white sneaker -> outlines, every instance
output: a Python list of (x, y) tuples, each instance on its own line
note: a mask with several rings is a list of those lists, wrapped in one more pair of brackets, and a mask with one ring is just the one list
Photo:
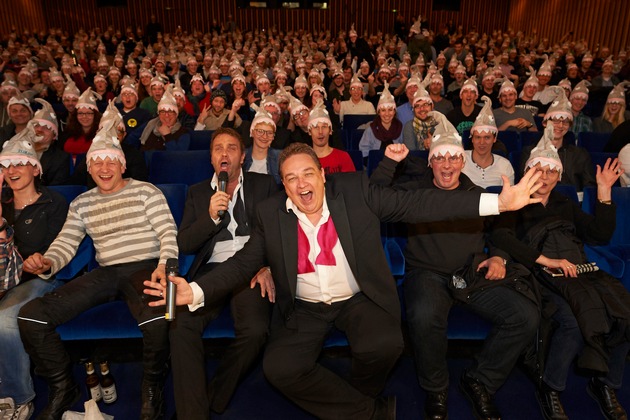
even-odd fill
[(15, 406), (14, 401), (10, 396), (5, 398), (0, 398), (0, 420), (11, 419), (15, 410)]
[(9, 418), (12, 420), (29, 420), (32, 415), (34, 411), (34, 405), (32, 401), (25, 404), (19, 405), (15, 408), (12, 417)]

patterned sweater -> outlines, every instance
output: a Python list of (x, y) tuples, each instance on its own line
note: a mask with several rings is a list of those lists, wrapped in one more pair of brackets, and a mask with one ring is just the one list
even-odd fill
[(161, 191), (152, 184), (130, 179), (125, 187), (113, 194), (99, 194), (97, 187), (78, 196), (70, 205), (67, 219), (61, 231), (44, 256), (52, 261), (51, 273), (39, 277), (48, 278), (69, 263), (86, 233), (93, 239), (96, 252), (96, 260), (102, 266), (133, 262), (159, 258), (159, 263), (165, 263), (168, 258), (178, 258), (178, 250), (176, 238), (177, 229), (165, 198)]

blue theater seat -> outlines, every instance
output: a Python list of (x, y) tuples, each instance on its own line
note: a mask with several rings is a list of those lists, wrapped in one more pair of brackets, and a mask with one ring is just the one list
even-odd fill
[(185, 184), (189, 186), (199, 182), (210, 177), (214, 172), (212, 168), (208, 151), (202, 150), (194, 151), (159, 151), (151, 153), (149, 168), (149, 181), (154, 184)]
[(215, 132), (212, 130), (201, 130), (197, 131), (190, 131), (190, 143), (189, 150), (204, 150), (209, 151), (210, 147), (210, 142), (212, 135)]

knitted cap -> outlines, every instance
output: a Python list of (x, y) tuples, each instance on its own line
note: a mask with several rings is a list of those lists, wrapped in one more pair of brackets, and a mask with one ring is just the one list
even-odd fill
[(277, 91), (276, 95), (272, 94), (268, 95), (264, 95), (261, 99), (260, 105), (263, 109), (267, 106), (272, 106), (279, 111), (281, 111), (280, 107), (278, 104)]
[(563, 166), (556, 148), (552, 143), (554, 136), (553, 124), (547, 124), (543, 136), (536, 146), (531, 152), (526, 164), (526, 170), (534, 166), (539, 163), (542, 167), (549, 166), (551, 170), (556, 169), (562, 174)]
[(473, 132), (482, 133), (490, 133), (496, 135), (498, 131), (492, 109), (492, 100), (488, 97), (484, 95), (481, 99), (484, 103), (484, 105), (475, 120), (470, 132), (472, 138)]
[(615, 86), (608, 95), (607, 99), (607, 103), (621, 103), (625, 104), (625, 86), (630, 85), (630, 82), (624, 81)]
[(14, 136), (4, 144), (0, 153), (0, 166), (5, 167), (5, 168), (11, 165), (30, 164), (38, 168), (41, 175), (43, 172), (42, 168), (33, 145), (38, 140), (34, 128), (34, 122), (30, 121), (29, 122), (26, 127), (19, 133)]
[(429, 159), (429, 165), (433, 156), (445, 156), (448, 152), (452, 156), (460, 155), (464, 156), (464, 150), (461, 137), (453, 125), (447, 119), (444, 114), (437, 111), (432, 111), (427, 114), (438, 122), (438, 123), (435, 129), (430, 147), (428, 159)]
[[(177, 97), (186, 98), (186, 94), (184, 90), (182, 89), (180, 79), (176, 79), (174, 86), (172, 89), (172, 93), (174, 97)], [(193, 78), (195, 77), (194, 75)]]
[(582, 97), (588, 100), (589, 92), (588, 86), (592, 84), (586, 80), (581, 80), (575, 87), (572, 91), (570, 97), (571, 100), (575, 97)]
[(291, 115), (295, 115), (298, 112), (304, 109), (308, 111), (308, 107), (305, 105), (298, 99), (292, 95), (291, 94), (290, 99), (289, 108)]
[(253, 103), (250, 107), (256, 111), (254, 118), (251, 123), (250, 130), (250, 136), (254, 137), (253, 136), (254, 131), (257, 125), (263, 123), (269, 124), (274, 127), (274, 132), (276, 129), (276, 125), (272, 117), (264, 108), (260, 107)]
[(500, 87), (498, 95), (501, 96), (504, 92), (508, 92), (511, 91), (516, 92), (516, 88), (515, 88), (513, 83), (508, 79), (507, 79), (505, 80), (504, 80)]
[(216, 98), (222, 98), (227, 104), (227, 96), (225, 92), (221, 89), (217, 89), (212, 92), (210, 101), (211, 100), (212, 101)]
[(101, 95), (97, 93), (92, 91), (90, 87), (88, 87), (80, 96), (76, 108), (87, 108), (95, 110), (93, 111), (98, 111), (98, 108), (96, 102), (97, 99), (102, 99)]
[(358, 74), (356, 73), (355, 73), (352, 78), (351, 81), (350, 86), (359, 86), (362, 88), (363, 88), (363, 84), (359, 78)]
[(126, 168), (126, 159), (118, 138), (118, 133), (117, 129), (122, 119), (119, 115), (117, 117), (112, 111), (106, 120), (100, 124), (101, 128), (97, 132), (87, 153), (86, 158), (87, 165), (89, 169), (92, 160), (100, 159), (104, 160), (109, 157), (110, 159), (120, 161), (124, 171)]
[(131, 93), (138, 97), (137, 87), (133, 80), (131, 79), (127, 79), (123, 84), (121, 88), (121, 94), (127, 92)]
[(68, 78), (62, 97), (65, 98), (79, 98), (80, 94), (80, 90), (76, 86), (75, 82)]
[(429, 103), (433, 103), (433, 102), (429, 94), (426, 90), (422, 83), (421, 85), (420, 83), (417, 90), (414, 95), (412, 102), (412, 108), (417, 102), (424, 101)]
[(12, 97), (10, 99), (8, 103), (7, 108), (9, 108), (14, 105), (20, 105), (24, 106), (28, 109), (31, 116), (33, 115), (33, 111), (30, 104), (29, 100), (20, 92), (18, 90), (18, 93)]
[(174, 111), (177, 115), (179, 112), (177, 103), (173, 95), (173, 90), (172, 85), (169, 85), (166, 90), (159, 102), (157, 108), (158, 112), (163, 110), (166, 111)]
[(309, 117), (308, 128), (316, 127), (319, 123), (323, 123), (327, 124), (330, 128), (332, 134), (332, 125), (329, 114), (326, 109), (322, 100), (318, 100), (317, 104), (313, 108), (310, 112)]
[(377, 111), (383, 108), (391, 108), (395, 109), (396, 107), (395, 98), (391, 93), (389, 89), (389, 84), (386, 80), (384, 83), (384, 88), (379, 99), (377, 106)]
[(474, 77), (467, 79), (460, 90), (460, 96), (463, 91), (468, 90), (474, 91), (477, 95), (478, 93), (478, 89), (475, 77)]
[(57, 117), (52, 107), (48, 102), (44, 100), (39, 98), (35, 98), (34, 101), (41, 104), (42, 108), (35, 112), (33, 119), (33, 121), (40, 125), (44, 126), (50, 129), (55, 133), (55, 138), (58, 134), (58, 124)]
[(552, 75), (552, 71), (551, 64), (549, 59), (546, 55), (544, 56), (545, 60), (538, 70), (538, 76), (543, 75), (550, 76)]
[(530, 65), (529, 70), (530, 75), (529, 77), (524, 84), (524, 87), (531, 85), (538, 87), (539, 83), (536, 73), (536, 71)]

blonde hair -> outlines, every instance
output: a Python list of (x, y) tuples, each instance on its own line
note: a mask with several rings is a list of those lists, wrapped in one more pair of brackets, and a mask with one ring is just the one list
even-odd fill
[(626, 105), (624, 102), (620, 103), (620, 109), (616, 115), (612, 115), (609, 109), (609, 103), (607, 102), (604, 107), (604, 112), (603, 110), (602, 118), (612, 124), (613, 128), (616, 128), (617, 126), (625, 121), (625, 117)]

